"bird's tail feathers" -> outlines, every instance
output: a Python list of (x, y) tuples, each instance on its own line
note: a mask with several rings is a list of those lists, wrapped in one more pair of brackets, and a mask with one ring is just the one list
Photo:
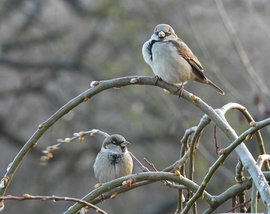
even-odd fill
[(226, 93), (224, 91), (215, 84), (209, 80), (208, 79), (207, 84), (208, 84), (216, 90), (219, 94), (223, 95)]

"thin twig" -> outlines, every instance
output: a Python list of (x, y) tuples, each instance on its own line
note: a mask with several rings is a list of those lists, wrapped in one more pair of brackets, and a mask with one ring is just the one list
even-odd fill
[(144, 158), (144, 161), (151, 166), (154, 170), (155, 171), (157, 172), (158, 171), (153, 163), (152, 163), (146, 158)]
[(93, 136), (94, 136), (97, 134), (103, 135), (104, 137), (108, 137), (109, 135), (109, 134), (103, 131), (97, 129), (93, 129), (89, 131), (83, 131), (77, 132), (73, 134), (73, 137), (62, 139), (58, 139), (57, 141), (58, 143), (51, 146), (46, 147), (46, 149), (42, 151), (43, 155), (40, 159), (42, 165), (47, 165), (48, 161), (53, 157), (52, 152), (59, 149), (62, 145), (69, 144), (74, 141), (78, 139), (81, 141), (83, 141), (86, 135)]
[(107, 214), (105, 211), (94, 205), (84, 200), (76, 198), (71, 197), (67, 197), (55, 196), (56, 195), (50, 196), (37, 196), (26, 194), (22, 195), (24, 196), (14, 196), (10, 195), (6, 196), (0, 196), (0, 200), (15, 200), (19, 201), (30, 200), (49, 201), (49, 200), (54, 201), (67, 201), (76, 202), (85, 206), (88, 206), (88, 208), (92, 208), (93, 209), (97, 212), (103, 214)]
[(248, 204), (248, 202), (249, 204), (251, 200), (248, 200), (244, 202), (233, 207), (229, 210), (226, 211), (226, 213), (230, 212), (235, 211), (235, 209), (242, 207)]
[(133, 155), (130, 151), (129, 153), (135, 163), (141, 168), (143, 172), (150, 172), (150, 170), (142, 164), (139, 160), (140, 159), (137, 159), (135, 155)]
[(214, 129), (214, 137), (215, 143), (216, 153), (218, 156), (219, 147), (217, 139), (217, 128), (215, 124)]
[[(183, 185), (178, 185), (169, 181), (165, 180), (166, 181), (162, 181), (165, 186), (168, 186), (172, 188), (179, 189), (185, 189), (187, 188)], [(148, 163), (146, 164), (148, 164), (153, 168), (155, 172), (159, 172), (158, 171), (154, 164), (150, 162), (147, 158), (144, 158), (144, 161)]]

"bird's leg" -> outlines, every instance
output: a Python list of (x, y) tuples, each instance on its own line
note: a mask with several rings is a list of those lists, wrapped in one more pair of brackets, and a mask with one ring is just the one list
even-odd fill
[(105, 202), (105, 198), (103, 194), (102, 193), (99, 197), (101, 203)]
[(155, 76), (156, 82), (155, 80), (155, 85), (157, 85), (157, 82), (163, 79), (157, 75)]
[(184, 83), (181, 83), (180, 87), (178, 87), (178, 89), (173, 93), (178, 93), (178, 98), (179, 98), (183, 95), (184, 87)]

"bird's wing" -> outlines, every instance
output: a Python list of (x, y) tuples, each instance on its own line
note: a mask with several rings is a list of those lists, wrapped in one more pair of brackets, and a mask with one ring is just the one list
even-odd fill
[(142, 48), (142, 51), (143, 57), (146, 63), (150, 65), (152, 68), (152, 48), (153, 44), (157, 41), (155, 40), (147, 40), (149, 41), (145, 42)]
[(204, 70), (201, 64), (197, 58), (192, 52), (188, 46), (183, 42), (181, 40), (177, 41), (171, 40), (171, 41), (173, 44), (177, 49), (179, 54), (194, 68), (193, 70), (196, 75), (200, 78), (204, 79), (206, 78), (203, 72)]

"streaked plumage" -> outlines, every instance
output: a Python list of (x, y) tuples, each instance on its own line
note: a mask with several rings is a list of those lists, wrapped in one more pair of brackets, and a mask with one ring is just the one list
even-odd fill
[(122, 135), (115, 134), (106, 138), (103, 143), (101, 149), (97, 156), (93, 167), (95, 176), (101, 184), (117, 178), (131, 174), (133, 169), (133, 161), (126, 146), (130, 144)]
[(180, 85), (180, 94), (183, 87), (183, 85), (189, 81), (195, 81), (207, 84), (215, 88), (217, 92), (221, 94), (225, 94), (222, 89), (221, 89), (204, 75), (204, 70), (201, 64), (197, 58), (192, 52), (189, 48), (175, 33), (172, 27), (166, 24), (160, 24), (155, 27), (154, 33), (148, 41), (144, 43), (142, 50), (143, 57), (146, 63), (149, 64), (155, 74), (163, 80), (176, 85)]

